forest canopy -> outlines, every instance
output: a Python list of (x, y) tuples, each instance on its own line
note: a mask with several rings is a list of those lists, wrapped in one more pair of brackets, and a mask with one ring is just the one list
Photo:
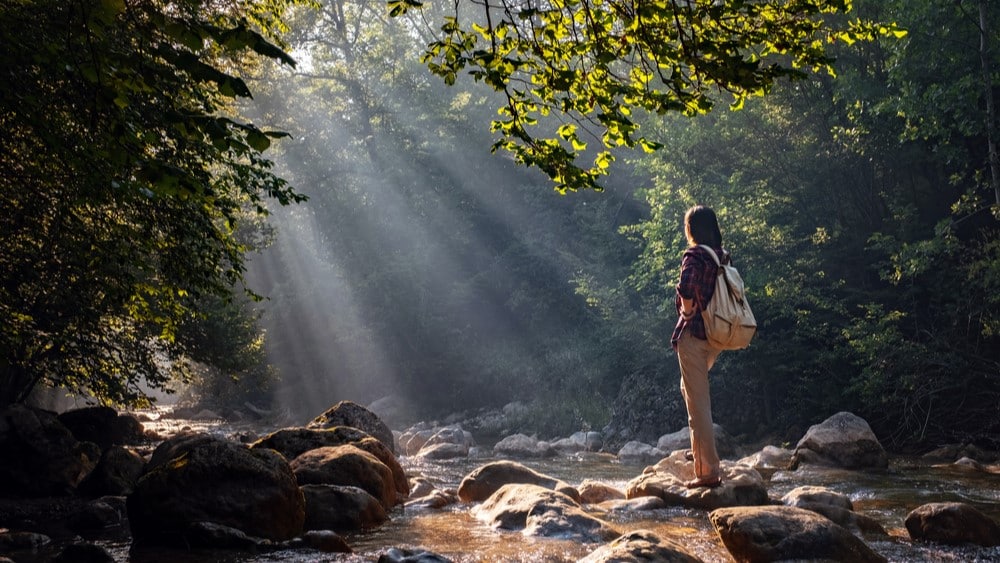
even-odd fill
[[(672, 303), (684, 241), (679, 222), (686, 207), (701, 202), (715, 208), (761, 326), (751, 349), (723, 355), (712, 374), (716, 419), (732, 433), (779, 442), (800, 436), (808, 425), (844, 409), (864, 416), (889, 446), (1000, 440), (1000, 185), (996, 149), (996, 58), (1000, 14), (985, 1), (727, 2), (493, 2), (376, 2), (35, 1), (5, 2), (0, 10), (0, 124), (0, 276), (0, 402), (19, 401), (35, 386), (61, 385), (114, 404), (142, 401), (142, 382), (168, 386), (171, 368), (196, 360), (224, 375), (204, 385), (208, 396), (222, 397), (240, 376), (239, 391), (272, 383), (276, 403), (310, 417), (342, 398), (366, 403), (390, 395), (404, 396), (415, 416), (432, 418), (519, 401), (522, 430), (556, 437), (580, 429), (603, 429), (609, 441), (650, 440), (684, 426), (676, 362), (667, 340), (677, 314)], [(251, 310), (240, 285), (242, 279), (267, 299)], [(265, 353), (281, 380), (259, 368)], [(249, 252), (274, 240), (273, 247), (251, 261)]]
[[(615, 147), (641, 147), (649, 153), (663, 144), (639, 134), (639, 121), (633, 112), (641, 110), (660, 115), (676, 112), (692, 116), (709, 112), (720, 100), (737, 109), (750, 97), (766, 95), (778, 79), (803, 79), (811, 72), (834, 73), (828, 47), (834, 43), (873, 39), (879, 34), (901, 37), (906, 33), (895, 26), (843, 18), (851, 8), (850, 0), (781, 2), (720, 2), (713, 0), (638, 2), (627, 0), (563, 0), (543, 3), (521, 0), (500, 0), (492, 2), (455, 2), (455, 11), (444, 17), (439, 37), (429, 44), (423, 58), (430, 70), (451, 85), (463, 71), (502, 93), (505, 101), (491, 127), (500, 135), (492, 148), (508, 150), (520, 164), (539, 167), (560, 189), (599, 188), (599, 178), (608, 173)], [(400, 15), (422, 4), (413, 0), (388, 2), (393, 15)], [(540, 127), (539, 118), (558, 116), (559, 127)], [(584, 156), (593, 160), (588, 166), (576, 163)]]
[(167, 384), (170, 359), (199, 356), (198, 346), (177, 336), (179, 329), (198, 315), (198, 300), (231, 295), (244, 269), (243, 253), (250, 244), (237, 235), (249, 216), (264, 213), (265, 198), (287, 203), (302, 199), (272, 169), (261, 153), (282, 133), (262, 129), (232, 113), (234, 100), (251, 95), (239, 73), (257, 57), (292, 64), (292, 58), (265, 36), (279, 21), (286, 2), (46, 1), (4, 2), (0, 12), (0, 75), (4, 84), (0, 92), (0, 233), (0, 317), (0, 405), (24, 400), (39, 384), (62, 387), (112, 403), (135, 403), (144, 400), (143, 382), (153, 389)]

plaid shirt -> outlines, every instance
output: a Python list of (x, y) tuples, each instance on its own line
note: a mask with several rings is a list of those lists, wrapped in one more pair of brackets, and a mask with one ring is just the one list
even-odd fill
[[(675, 349), (683, 331), (687, 329), (693, 337), (706, 340), (705, 327), (701, 312), (712, 297), (714, 293), (718, 271), (718, 267), (709, 252), (698, 246), (693, 246), (685, 250), (682, 260), (680, 282), (676, 288), (675, 305), (679, 315), (681, 310), (681, 298), (694, 300), (695, 314), (689, 321), (679, 317), (671, 338), (671, 345)], [(728, 253), (720, 248), (715, 248), (716, 253), (722, 263), (726, 263), (730, 260)]]

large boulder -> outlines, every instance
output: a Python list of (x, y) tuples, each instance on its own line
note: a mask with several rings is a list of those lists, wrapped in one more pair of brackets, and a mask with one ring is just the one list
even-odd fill
[(888, 455), (865, 420), (849, 412), (839, 412), (819, 424), (811, 426), (797, 445), (791, 462), (793, 466), (801, 463), (822, 465), (852, 469), (874, 468), (883, 469), (888, 466)]
[(395, 453), (395, 442), (393, 434), (387, 425), (375, 414), (366, 408), (356, 403), (349, 401), (341, 401), (308, 423), (307, 428), (319, 429), (340, 426), (347, 426), (363, 430), (383, 443), (391, 452)]
[(670, 540), (661, 537), (651, 531), (645, 530), (636, 530), (621, 536), (610, 543), (599, 548), (576, 563), (640, 563), (652, 561), (664, 563), (700, 563), (701, 560), (687, 553), (683, 546)]
[(564, 494), (540, 486), (528, 484), (509, 484), (500, 488), (475, 510), (476, 517), (498, 529), (519, 530), (527, 536), (552, 537), (588, 542), (606, 541), (620, 535), (606, 523), (586, 513), (575, 500)]
[(166, 451), (176, 450), (178, 454), (157, 464), (150, 464), (127, 500), (128, 515), (133, 537), (137, 543), (172, 545), (183, 545), (204, 531), (191, 528), (193, 523), (208, 522), (239, 530), (248, 535), (278, 541), (291, 539), (302, 532), (305, 515), (304, 499), (294, 475), (286, 459), (272, 450), (262, 449), (252, 450), (245, 446), (214, 437), (207, 440), (195, 440), (193, 436), (184, 436), (187, 447), (177, 448), (167, 441), (158, 448), (161, 459)]
[(389, 519), (385, 508), (378, 500), (362, 489), (350, 486), (308, 484), (300, 486), (305, 498), (305, 530), (357, 531), (377, 527)]
[(720, 486), (712, 487), (687, 488), (683, 482), (694, 478), (693, 462), (686, 460), (683, 451), (676, 451), (651, 467), (647, 467), (642, 474), (629, 482), (626, 488), (626, 495), (629, 499), (645, 496), (655, 496), (664, 500), (668, 505), (707, 509), (712, 509), (730, 506), (744, 506), (763, 505), (769, 503), (768, 493), (762, 477), (754, 470), (747, 466), (726, 461), (721, 462), (723, 481)]
[(103, 451), (114, 445), (134, 445), (142, 443), (145, 439), (143, 426), (135, 415), (124, 413), (119, 413), (113, 408), (102, 406), (95, 406), (66, 411), (58, 415), (59, 420), (67, 427), (77, 440), (96, 443)]
[(396, 491), (403, 497), (409, 495), (409, 483), (404, 471), (394, 454), (383, 443), (364, 431), (353, 427), (339, 426), (325, 429), (299, 428), (287, 428), (278, 430), (251, 444), (250, 448), (268, 448), (276, 450), (288, 459), (293, 460), (308, 451), (324, 447), (330, 447), (350, 444), (373, 455), (391, 470)]
[(518, 462), (506, 460), (501, 460), (484, 465), (476, 469), (464, 477), (458, 489), (459, 499), (464, 502), (475, 502), (484, 501), (506, 484), (531, 484), (566, 494), (576, 502), (580, 499), (579, 492), (567, 483), (549, 476), (537, 472)]
[(315, 484), (323, 484), (360, 487), (378, 500), (386, 510), (390, 510), (401, 499), (396, 489), (392, 471), (374, 455), (350, 444), (340, 446), (317, 448), (306, 452), (291, 461), (291, 467), (300, 485)]
[(884, 563), (886, 559), (874, 551), (859, 538), (846, 529), (815, 513), (801, 508), (785, 506), (762, 506), (758, 507), (732, 507), (718, 509), (710, 513), (709, 517), (724, 545), (736, 561), (828, 560), (856, 563)]
[(905, 526), (911, 538), (949, 544), (971, 543), (989, 547), (1000, 545), (1000, 524), (971, 505), (955, 502), (925, 504), (910, 512), (905, 519)]
[(54, 413), (17, 404), (0, 411), (0, 495), (11, 497), (59, 496), (72, 493), (96, 466), (101, 456), (100, 448), (92, 442), (81, 442), (60, 422)]

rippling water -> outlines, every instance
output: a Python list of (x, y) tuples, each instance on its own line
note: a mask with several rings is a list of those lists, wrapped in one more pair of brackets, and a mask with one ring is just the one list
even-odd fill
[[(877, 519), (891, 535), (888, 539), (867, 542), (872, 548), (893, 562), (1000, 562), (1000, 547), (991, 548), (938, 546), (911, 542), (903, 524), (907, 512), (927, 502), (956, 501), (970, 503), (1000, 522), (1000, 476), (954, 467), (932, 467), (916, 459), (894, 458), (888, 471), (874, 473), (804, 467), (794, 472), (779, 471), (771, 477), (770, 496), (776, 498), (801, 485), (826, 486), (851, 498), (856, 511)], [(394, 510), (391, 521), (376, 530), (345, 536), (357, 554), (347, 556), (288, 550), (251, 555), (220, 552), (190, 554), (183, 561), (243, 562), (279, 562), (376, 561), (380, 552), (391, 547), (419, 547), (448, 557), (458, 562), (574, 562), (599, 546), (564, 540), (526, 537), (517, 532), (497, 531), (474, 518), (468, 505), (460, 503), (441, 510)], [(646, 528), (683, 545), (691, 553), (707, 563), (728, 563), (732, 560), (710, 524), (706, 511), (681, 508), (629, 513), (594, 513), (622, 532)], [(523, 460), (524, 465), (577, 486), (585, 479), (597, 480), (623, 490), (627, 482), (641, 473), (644, 466), (620, 464), (613, 456), (585, 454), (546, 460)], [(462, 478), (477, 467), (495, 459), (491, 457), (444, 461), (429, 461), (402, 456), (401, 463), (409, 476), (423, 476), (442, 488), (457, 488)], [(130, 556), (126, 543), (107, 542), (117, 559), (154, 563), (180, 560), (176, 553), (160, 558), (154, 555)], [(231, 435), (233, 430), (208, 423), (162, 422)]]

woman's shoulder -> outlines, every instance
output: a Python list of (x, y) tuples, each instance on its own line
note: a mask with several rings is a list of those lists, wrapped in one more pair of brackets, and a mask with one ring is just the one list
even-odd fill
[[(716, 262), (711, 253), (702, 245), (695, 245), (687, 248), (684, 252), (683, 257), (689, 260), (715, 265)], [(720, 264), (731, 264), (731, 253), (723, 247), (716, 247), (712, 249), (718, 259)]]

